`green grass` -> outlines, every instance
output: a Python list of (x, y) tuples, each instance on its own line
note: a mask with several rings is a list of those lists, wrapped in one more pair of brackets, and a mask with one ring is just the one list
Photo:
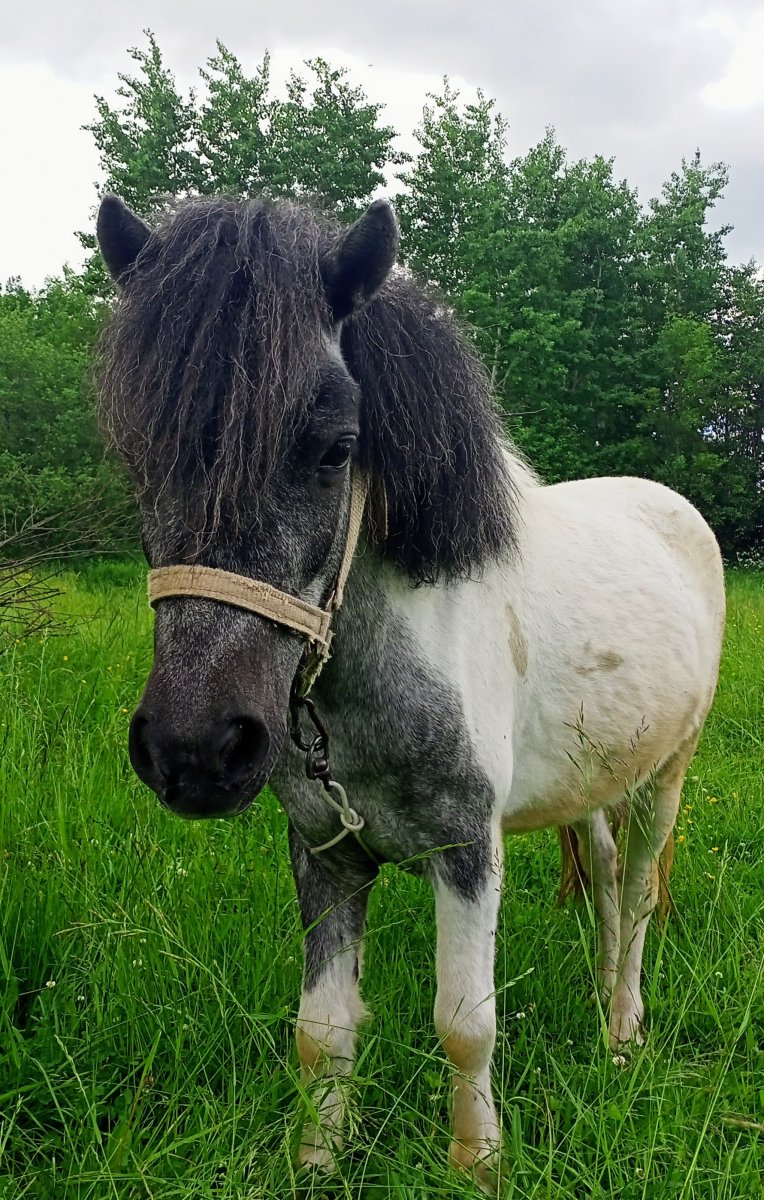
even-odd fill
[[(67, 577), (59, 609), (77, 621), (63, 636), (8, 643), (0, 661), (0, 912), (0, 1199), (141, 1197), (235, 1200), (320, 1193), (310, 1184), (300, 1193), (291, 1164), (300, 1103), (290, 1031), (299, 996), (301, 936), (285, 845), (285, 819), (274, 798), (265, 794), (245, 817), (229, 823), (187, 824), (169, 817), (131, 774), (126, 753), (127, 722), (150, 662), (150, 622), (139, 568), (96, 566)], [(500, 1032), (495, 1075), (505, 1128), (509, 1197), (732, 1200), (764, 1194), (764, 575), (730, 577), (730, 619), (720, 692), (686, 787), (673, 885), (678, 915), (648, 937), (645, 974), (650, 1038), (625, 1068), (613, 1063), (592, 996), (593, 931), (587, 910), (554, 908), (558, 851), (553, 833), (511, 841), (497, 969)], [(448, 1071), (431, 1029), (434, 936), (431, 898), (425, 884), (386, 868), (372, 900), (364, 991), (374, 1016), (363, 1034), (354, 1085), (355, 1127), (331, 1196), (467, 1197), (474, 1187), (447, 1169)]]

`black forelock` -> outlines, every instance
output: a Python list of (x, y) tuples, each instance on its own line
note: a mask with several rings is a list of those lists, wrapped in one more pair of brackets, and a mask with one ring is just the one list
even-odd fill
[(212, 199), (186, 202), (176, 209), (153, 233), (134, 266), (105, 335), (101, 414), (108, 436), (134, 476), (140, 494), (154, 497), (161, 487), (182, 498), (189, 529), (211, 534), (220, 524), (254, 523), (257, 499), (307, 418), (316, 389), (330, 317), (319, 272), (319, 254), (331, 235), (325, 224), (295, 205)]

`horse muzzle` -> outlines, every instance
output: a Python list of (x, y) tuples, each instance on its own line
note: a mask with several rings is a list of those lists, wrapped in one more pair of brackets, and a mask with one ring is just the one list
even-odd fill
[(254, 713), (240, 714), (213, 722), (195, 734), (187, 730), (179, 731), (173, 724), (142, 704), (132, 718), (129, 736), (129, 752), (132, 765), (138, 777), (155, 792), (166, 807), (178, 815), (191, 819), (232, 816), (245, 810), (266, 783), (279, 749), (278, 740), (273, 738), (264, 720)]

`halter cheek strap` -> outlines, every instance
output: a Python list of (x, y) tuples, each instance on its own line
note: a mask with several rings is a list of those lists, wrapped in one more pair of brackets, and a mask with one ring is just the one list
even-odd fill
[(180, 596), (193, 596), (216, 600), (250, 611), (291, 629), (307, 639), (308, 655), (302, 677), (301, 691), (304, 695), (311, 687), (330, 655), (332, 633), (331, 626), (332, 618), (343, 602), (345, 587), (359, 539), (368, 490), (367, 479), (356, 469), (351, 480), (351, 497), (345, 548), (334, 586), (325, 607), (315, 606), (264, 582), (214, 568), (192, 565), (177, 565), (149, 571), (148, 586), (149, 603), (153, 606), (161, 599)]

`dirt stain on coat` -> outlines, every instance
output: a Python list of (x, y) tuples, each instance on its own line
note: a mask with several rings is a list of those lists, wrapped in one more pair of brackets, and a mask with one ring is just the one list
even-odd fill
[(616, 670), (624, 661), (623, 657), (612, 650), (609, 650), (596, 654), (591, 662), (579, 665), (575, 668), (577, 672), (582, 675), (587, 675), (598, 672), (608, 672)]
[(519, 676), (524, 677), (527, 671), (528, 661), (528, 645), (518, 617), (511, 604), (507, 604), (506, 613), (509, 624), (509, 646), (515, 668)]

